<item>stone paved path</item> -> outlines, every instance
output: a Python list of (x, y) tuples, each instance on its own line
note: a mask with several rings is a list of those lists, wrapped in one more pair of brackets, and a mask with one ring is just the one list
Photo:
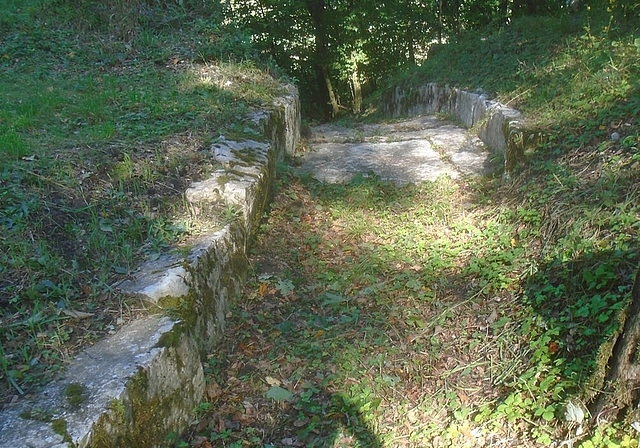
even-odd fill
[(402, 121), (379, 124), (368, 124), (349, 129), (336, 124), (325, 124), (312, 128), (312, 136), (308, 150), (304, 154), (301, 161), (301, 171), (310, 172), (319, 180), (332, 183), (347, 182), (356, 174), (373, 172), (385, 180), (394, 181), (398, 186), (427, 180), (432, 181), (441, 175), (448, 175), (455, 178), (465, 175), (478, 175), (488, 171), (490, 154), (481, 141), (466, 130), (447, 121), (431, 116), (425, 116)]

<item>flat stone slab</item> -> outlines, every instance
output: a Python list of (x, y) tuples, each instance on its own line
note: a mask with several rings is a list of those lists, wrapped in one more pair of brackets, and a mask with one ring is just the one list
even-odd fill
[(369, 124), (348, 128), (335, 124), (325, 124), (312, 128), (312, 137), (308, 148), (301, 158), (300, 172), (310, 173), (319, 180), (331, 183), (341, 183), (348, 182), (357, 174), (375, 173), (382, 179), (401, 185), (436, 180), (439, 176), (446, 175), (456, 179), (461, 176), (480, 175), (488, 172), (490, 152), (476, 136), (448, 121), (439, 119), (434, 116), (426, 116), (396, 122), (376, 124)]

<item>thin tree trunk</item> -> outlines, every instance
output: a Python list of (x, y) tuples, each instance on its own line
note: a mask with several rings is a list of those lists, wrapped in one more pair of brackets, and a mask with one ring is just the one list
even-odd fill
[(439, 0), (438, 17), (438, 43), (442, 45), (443, 25), (443, 0)]
[(326, 89), (329, 99), (329, 104), (331, 108), (331, 116), (334, 117), (338, 114), (339, 110), (339, 104), (332, 85), (329, 73), (327, 66), (323, 66), (322, 68), (324, 80), (325, 81)]
[(408, 46), (408, 60), (409, 64), (413, 66), (416, 65), (415, 50), (415, 42), (413, 36), (414, 35), (413, 30), (413, 24), (412, 22), (408, 24), (406, 38), (406, 42)]
[(355, 114), (359, 114), (362, 109), (362, 90), (357, 68), (354, 69), (351, 75), (352, 104), (352, 109)]

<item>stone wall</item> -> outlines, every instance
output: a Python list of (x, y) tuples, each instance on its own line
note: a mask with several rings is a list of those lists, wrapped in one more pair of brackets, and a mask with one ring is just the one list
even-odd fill
[(409, 117), (441, 113), (451, 116), (465, 126), (476, 132), (483, 142), (495, 152), (504, 158), (505, 173), (510, 173), (522, 159), (525, 151), (531, 144), (538, 141), (540, 135), (527, 129), (523, 116), (520, 112), (494, 101), (489, 100), (485, 94), (479, 93), (472, 93), (446, 85), (442, 86), (435, 83), (430, 83), (422, 86), (407, 88), (397, 86), (387, 90), (383, 96), (383, 106), (385, 114), (392, 117)]
[(194, 242), (188, 251), (170, 253), (141, 267), (131, 279), (115, 286), (123, 293), (140, 298), (161, 312), (127, 324), (115, 334), (82, 352), (69, 366), (63, 377), (52, 383), (39, 395), (3, 409), (0, 415), (0, 447), (63, 448), (105, 447), (141, 448), (166, 446), (166, 434), (183, 431), (189, 425), (194, 408), (201, 402), (205, 389), (205, 380), (202, 365), (203, 356), (212, 354), (223, 332), (230, 298), (241, 290), (248, 267), (247, 250), (269, 198), (277, 161), (294, 152), (299, 137), (300, 111), (297, 89), (289, 87), (286, 95), (276, 101), (271, 109), (253, 114), (245, 119), (247, 133), (256, 137), (238, 142), (221, 139), (212, 146), (210, 154), (225, 166), (205, 181), (194, 184), (185, 193), (185, 199), (203, 211), (224, 208), (237, 213), (236, 218), (217, 231)]

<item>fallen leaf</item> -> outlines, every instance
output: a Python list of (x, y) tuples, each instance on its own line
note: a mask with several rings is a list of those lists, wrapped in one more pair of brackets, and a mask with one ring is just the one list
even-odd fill
[(418, 414), (418, 412), (414, 409), (408, 412), (406, 416), (408, 420), (411, 424), (413, 424), (417, 423), (419, 419)]
[(464, 424), (458, 427), (459, 432), (464, 436), (469, 439), (473, 439), (476, 437), (475, 436), (472, 430), (468, 425), (466, 422)]
[(567, 422), (575, 422), (581, 424), (584, 419), (584, 412), (581, 406), (577, 405), (570, 401), (566, 404), (566, 409), (564, 417)]
[(457, 393), (458, 397), (463, 405), (469, 402), (469, 398), (467, 394), (460, 390), (458, 390)]
[(305, 444), (293, 438), (288, 437), (282, 439), (281, 442), (284, 446), (301, 447)]
[(294, 421), (293, 425), (297, 428), (301, 428), (305, 426), (306, 426), (309, 421), (309, 419), (305, 417), (302, 418), (302, 419)]
[(109, 224), (102, 222), (99, 225), (100, 230), (104, 232), (110, 233), (113, 232), (113, 228)]
[(222, 390), (218, 384), (214, 381), (211, 381), (206, 387), (205, 392), (205, 396), (206, 396), (208, 400), (212, 401), (222, 395)]
[(251, 403), (247, 401), (244, 401), (243, 404), (246, 416), (252, 417), (256, 416), (258, 412), (257, 411), (256, 407)]
[(273, 386), (277, 387), (281, 385), (281, 383), (278, 379), (268, 376), (265, 379), (265, 381), (271, 386)]
[(288, 390), (278, 386), (271, 387), (266, 393), (266, 397), (275, 401), (279, 402), (290, 401), (294, 395)]
[(194, 436), (194, 437), (191, 443), (191, 447), (194, 448), (208, 448), (212, 446), (205, 436)]
[(62, 309), (62, 313), (72, 318), (81, 319), (92, 317), (96, 314), (66, 309)]

